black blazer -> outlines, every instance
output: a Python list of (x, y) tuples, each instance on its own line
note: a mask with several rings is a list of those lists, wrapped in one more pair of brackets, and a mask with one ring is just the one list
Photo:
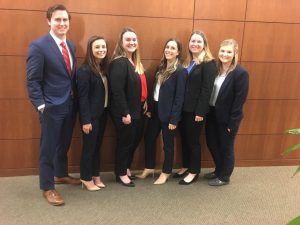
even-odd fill
[[(184, 98), (185, 86), (187, 74), (187, 70), (180, 65), (179, 64), (177, 68), (170, 76), (161, 86), (159, 91), (158, 106), (158, 116), (161, 122), (174, 124), (175, 126), (180, 121)], [(154, 82), (151, 93), (149, 96), (150, 108), (149, 112), (153, 113), (153, 101), (154, 103), (153, 94), (156, 86), (156, 82)]]
[(218, 122), (226, 124), (228, 128), (236, 132), (238, 128), (243, 117), (243, 106), (246, 100), (248, 92), (249, 84), (249, 77), (248, 73), (242, 66), (238, 64), (235, 69), (228, 74), (225, 79), (221, 87), (217, 97), (215, 106), (216, 112), (216, 117)]
[(210, 61), (208, 62), (204, 62), (193, 67), (188, 76), (187, 77), (185, 92), (184, 103), (183, 111), (188, 112), (194, 112), (198, 116), (204, 117), (209, 110), (209, 102), (214, 83), (214, 80), (217, 73), (217, 69), (214, 61)]
[(82, 65), (78, 71), (78, 91), (80, 119), (82, 125), (91, 123), (92, 119), (98, 118), (102, 115), (104, 111), (105, 95), (105, 89), (104, 84), (101, 77), (97, 75), (86, 65)]
[(139, 119), (141, 115), (141, 81), (138, 73), (136, 73), (134, 68), (128, 59), (124, 57), (120, 57), (112, 61), (109, 68), (109, 76), (110, 96), (111, 97), (110, 102), (110, 111), (112, 116), (121, 118), (129, 113), (132, 119)]

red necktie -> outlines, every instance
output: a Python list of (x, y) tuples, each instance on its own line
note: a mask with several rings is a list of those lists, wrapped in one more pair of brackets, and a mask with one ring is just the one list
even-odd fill
[(68, 51), (66, 47), (66, 46), (65, 42), (61, 42), (60, 46), (62, 47), (62, 53), (64, 60), (66, 64), (66, 66), (70, 76), (71, 76), (71, 65)]

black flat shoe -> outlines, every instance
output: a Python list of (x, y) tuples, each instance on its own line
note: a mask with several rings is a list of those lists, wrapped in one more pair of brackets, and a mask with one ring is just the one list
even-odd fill
[(198, 179), (199, 175), (200, 174), (196, 174), (194, 178), (189, 182), (187, 182), (183, 179), (179, 181), (179, 184), (182, 185), (189, 185), (196, 181)]
[(209, 180), (217, 178), (217, 177), (214, 172), (211, 172), (206, 174), (205, 173), (204, 178)]
[(175, 173), (172, 177), (172, 178), (176, 178), (175, 179), (184, 177), (188, 174), (188, 170), (185, 171), (185, 172), (181, 174)]
[(121, 180), (119, 176), (116, 177), (116, 182), (120, 183), (124, 186), (129, 187), (135, 187), (135, 182), (134, 184), (131, 180), (129, 183), (125, 183)]

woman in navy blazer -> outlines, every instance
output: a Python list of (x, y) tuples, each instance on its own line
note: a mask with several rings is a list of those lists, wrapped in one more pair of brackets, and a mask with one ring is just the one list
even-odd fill
[(209, 173), (203, 176), (209, 180), (208, 184), (212, 186), (219, 186), (229, 184), (231, 175), (234, 168), (234, 140), (238, 130), (241, 121), (243, 117), (243, 106), (247, 98), (249, 82), (249, 76), (247, 71), (242, 66), (238, 64), (238, 45), (236, 41), (232, 39), (228, 39), (223, 41), (220, 46), (217, 65), (218, 70), (218, 74), (215, 80), (210, 102), (210, 111), (207, 117), (206, 128), (206, 138), (208, 147), (212, 155), (215, 164), (215, 168), (214, 172)]
[(131, 175), (130, 168), (134, 153), (142, 137), (144, 124), (143, 121), (143, 114), (147, 109), (147, 84), (143, 66), (140, 59), (138, 41), (136, 33), (132, 28), (124, 28), (121, 33), (112, 57), (113, 59), (110, 65), (109, 72), (109, 81), (111, 94), (110, 109), (112, 120), (116, 128), (117, 136), (116, 158), (115, 167), (116, 181), (127, 187), (134, 187), (135, 185), (131, 180), (135, 178)]
[(105, 39), (99, 36), (91, 36), (88, 41), (85, 59), (78, 71), (78, 92), (80, 111), (80, 118), (83, 134), (83, 147), (80, 164), (80, 174), (82, 183), (88, 190), (93, 191), (99, 190), (101, 187), (105, 187), (99, 176), (100, 164), (100, 150), (106, 125), (107, 117), (108, 95), (107, 68), (108, 61), (107, 58), (107, 47)]
[(188, 75), (186, 83), (184, 102), (182, 118), (179, 125), (181, 135), (182, 151), (182, 168), (172, 176), (176, 178), (184, 177), (184, 179), (180, 180), (178, 184), (187, 185), (196, 181), (200, 172), (201, 152), (201, 148), (199, 140), (204, 119), (209, 110), (209, 101), (216, 73), (216, 65), (209, 48), (206, 36), (202, 31), (195, 31), (190, 35), (188, 47), (187, 56), (183, 66), (186, 67), (188, 71)]
[(146, 178), (149, 174), (154, 173), (155, 163), (155, 151), (156, 140), (161, 130), (162, 130), (164, 154), (164, 160), (162, 172), (159, 177), (153, 184), (164, 184), (167, 180), (172, 171), (172, 167), (174, 155), (174, 144), (175, 130), (180, 119), (183, 104), (185, 87), (185, 83), (187, 72), (179, 63), (180, 56), (182, 50), (181, 43), (176, 39), (171, 38), (166, 43), (164, 49), (164, 53), (155, 76), (155, 81), (152, 90), (152, 92), (149, 96), (149, 111), (147, 114), (150, 119), (146, 130), (144, 139), (145, 147), (145, 168), (142, 174), (137, 177), (142, 178)]

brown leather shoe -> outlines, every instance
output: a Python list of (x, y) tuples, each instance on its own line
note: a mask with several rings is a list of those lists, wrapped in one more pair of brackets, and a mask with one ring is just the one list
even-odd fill
[(47, 191), (43, 191), (43, 196), (45, 197), (49, 204), (53, 205), (54, 206), (59, 206), (64, 204), (64, 200), (63, 199), (60, 195), (56, 190), (49, 190)]
[(81, 182), (79, 178), (75, 178), (70, 176), (62, 177), (56, 177), (55, 175), (54, 180), (55, 184), (68, 184), (77, 185), (81, 184)]

